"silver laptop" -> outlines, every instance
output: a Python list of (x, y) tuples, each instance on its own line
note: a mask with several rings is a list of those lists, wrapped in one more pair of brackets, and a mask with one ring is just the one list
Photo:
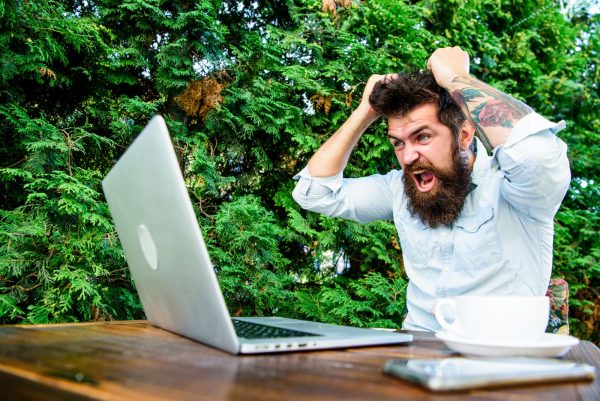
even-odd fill
[(190, 200), (165, 122), (159, 115), (152, 119), (103, 180), (103, 188), (135, 284), (148, 320), (151, 324), (234, 354), (276, 352), (379, 345), (409, 342), (413, 337), (409, 334), (341, 326), (277, 317), (261, 317), (231, 318), (221, 291)]

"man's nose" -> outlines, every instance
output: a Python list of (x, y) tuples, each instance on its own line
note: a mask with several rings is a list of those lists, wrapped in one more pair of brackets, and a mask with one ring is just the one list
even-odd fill
[(419, 154), (417, 150), (413, 147), (409, 145), (406, 145), (403, 153), (403, 157), (404, 165), (410, 165), (414, 163), (418, 160), (420, 155)]

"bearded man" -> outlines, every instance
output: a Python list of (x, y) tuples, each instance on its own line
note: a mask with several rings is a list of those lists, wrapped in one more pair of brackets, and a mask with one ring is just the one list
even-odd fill
[[(408, 330), (440, 330), (431, 311), (437, 299), (460, 295), (545, 295), (552, 270), (553, 219), (569, 186), (570, 173), (565, 144), (554, 135), (565, 126), (564, 122), (556, 124), (543, 118), (526, 105), (470, 76), (468, 55), (458, 47), (437, 49), (427, 61), (428, 71), (409, 74), (373, 75), (368, 81), (360, 104), (338, 131), (321, 146), (303, 170), (295, 177), (298, 181), (293, 193), (294, 199), (305, 209), (364, 223), (379, 219), (393, 220), (398, 232), (409, 282), (407, 293), (407, 314), (402, 327)], [(366, 129), (381, 116), (387, 120), (389, 139), (402, 169), (360, 178), (343, 178), (343, 171), (353, 149)]]

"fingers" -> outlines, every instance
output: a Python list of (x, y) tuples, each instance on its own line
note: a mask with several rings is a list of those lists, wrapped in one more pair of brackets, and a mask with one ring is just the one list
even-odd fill
[(375, 85), (379, 82), (382, 82), (393, 78), (397, 76), (399, 74), (394, 73), (392, 74), (375, 74), (373, 75), (369, 78), (365, 87), (365, 92), (368, 91), (370, 92)]
[(451, 47), (439, 48), (434, 51), (427, 61), (427, 68), (431, 70), (433, 65), (444, 61), (452, 63), (450, 64), (464, 63), (465, 61), (469, 62), (469, 57), (468, 53), (464, 51), (458, 46)]
[(452, 81), (457, 76), (468, 76), (470, 63), (469, 55), (459, 47), (455, 45), (455, 47), (440, 48), (434, 51), (427, 61), (427, 68), (431, 70), (436, 80), (439, 85), (448, 88)]
[(368, 99), (374, 87), (378, 82), (382, 82), (391, 78), (397, 75), (398, 74), (374, 74), (368, 79), (367, 83), (363, 92), (362, 100), (367, 103), (368, 103)]

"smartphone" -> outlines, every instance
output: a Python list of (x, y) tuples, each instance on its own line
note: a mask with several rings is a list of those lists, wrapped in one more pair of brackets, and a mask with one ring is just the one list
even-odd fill
[(566, 360), (533, 358), (473, 358), (457, 357), (438, 359), (394, 359), (387, 362), (384, 367), (384, 372), (388, 374), (420, 385), (434, 391), (452, 391), (476, 388), (516, 385), (538, 382), (553, 382), (575, 380), (593, 380), (595, 376), (595, 367)]

